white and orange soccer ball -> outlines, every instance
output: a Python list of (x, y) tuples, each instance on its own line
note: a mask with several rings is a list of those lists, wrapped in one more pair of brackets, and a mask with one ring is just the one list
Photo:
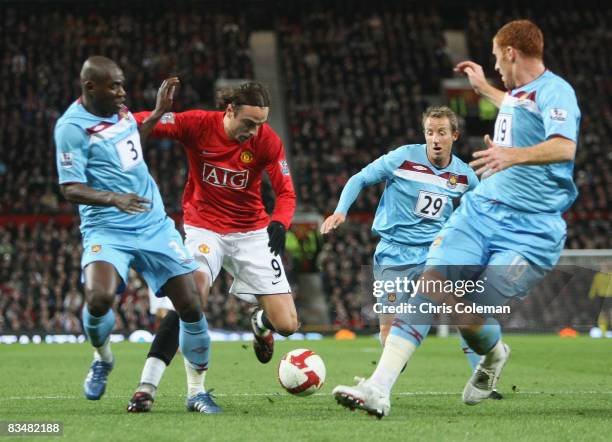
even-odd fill
[(281, 359), (278, 368), (278, 378), (281, 385), (285, 390), (291, 394), (298, 396), (308, 396), (320, 389), (324, 382), (326, 374), (326, 370), (325, 365), (321, 357), (311, 350), (307, 349), (297, 349), (289, 352)]

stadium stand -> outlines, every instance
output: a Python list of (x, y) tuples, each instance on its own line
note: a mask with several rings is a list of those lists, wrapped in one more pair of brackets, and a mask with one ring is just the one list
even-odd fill
[[(83, 301), (80, 285), (80, 234), (73, 218), (76, 209), (59, 195), (52, 134), (56, 118), (79, 93), (75, 75), (87, 54), (103, 53), (119, 61), (126, 75), (131, 110), (151, 108), (159, 82), (170, 73), (180, 73), (182, 85), (174, 108), (214, 107), (213, 85), (217, 78), (254, 78), (248, 43), (251, 25), (245, 12), (229, 15), (207, 4), (206, 9), (186, 2), (169, 11), (153, 5), (145, 11), (127, 8), (121, 14), (98, 11), (85, 4), (78, 16), (59, 1), (53, 4), (29, 3), (4, 8), (0, 17), (0, 39), (2, 47), (0, 110), (0, 247), (0, 331), (41, 330), (60, 332), (80, 332), (79, 311)], [(505, 9), (473, 6), (470, 10), (433, 12), (432, 6), (393, 2), (335, 2), (300, 2), (300, 8), (279, 7), (276, 19), (291, 145), (292, 167), (301, 210), (331, 214), (345, 181), (366, 164), (393, 147), (421, 141), (420, 118), (430, 96), (439, 93), (441, 80), (453, 75), (443, 32), (448, 26), (460, 26), (466, 35), (471, 58), (485, 66), (493, 79), (490, 43), (493, 31), (514, 15), (512, 4)], [(603, 7), (573, 11), (571, 2), (562, 2), (544, 15), (533, 4), (529, 12), (549, 37), (545, 48), (547, 65), (573, 82), (583, 111), (582, 130), (575, 171), (580, 197), (566, 216), (568, 224), (567, 248), (612, 248), (609, 219), (612, 118), (610, 63), (605, 51), (611, 40), (612, 11)], [(334, 326), (365, 327), (370, 321), (360, 301), (360, 275), (351, 270), (370, 263), (376, 241), (368, 230), (382, 188), (367, 188), (352, 208), (352, 225), (328, 238), (318, 258)], [(148, 165), (158, 183), (168, 211), (179, 214), (186, 167), (183, 152), (171, 142), (150, 141), (145, 149)], [(213, 286), (208, 305), (209, 323), (215, 328), (246, 329), (246, 305), (228, 296), (229, 276), (222, 275)], [(153, 326), (141, 280), (133, 279), (118, 303), (118, 330)], [(462, 155), (470, 152), (465, 142), (467, 133), (456, 146)]]

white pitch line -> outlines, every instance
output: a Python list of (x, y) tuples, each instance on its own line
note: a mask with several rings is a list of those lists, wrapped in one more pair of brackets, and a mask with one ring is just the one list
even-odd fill
[[(612, 391), (519, 391), (515, 392), (511, 392), (513, 394), (526, 395), (612, 395)], [(0, 402), (23, 400), (79, 400), (84, 398), (81, 396), (25, 396), (23, 397), (1, 397)], [(272, 393), (231, 393), (227, 394), (221, 393), (217, 394), (213, 393), (214, 397), (256, 397), (287, 398), (291, 395), (277, 392)], [(392, 393), (391, 397), (396, 396), (459, 396), (462, 392), (447, 392), (422, 391), (418, 392), (402, 392)], [(104, 398), (113, 399), (127, 399), (127, 396), (115, 396), (105, 395)], [(159, 398), (185, 397), (182, 395), (175, 395), (161, 394)], [(317, 393), (312, 396), (327, 397), (331, 397), (331, 393)], [(511, 394), (508, 392), (501, 392), (505, 394)]]

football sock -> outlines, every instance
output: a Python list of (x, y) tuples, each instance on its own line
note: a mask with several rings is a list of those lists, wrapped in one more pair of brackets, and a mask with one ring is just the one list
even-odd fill
[(428, 334), (433, 320), (433, 315), (429, 313), (423, 313), (419, 307), (423, 303), (434, 303), (423, 296), (417, 295), (409, 299), (408, 303), (416, 306), (414, 313), (397, 314), (394, 319), (380, 360), (374, 372), (369, 380), (380, 387), (384, 393), (389, 394), (398, 377), (415, 351)]
[(501, 327), (498, 322), (498, 321), (493, 318), (487, 318), (485, 323), (475, 332), (465, 329), (461, 329), (462, 336), (471, 349), (480, 355), (485, 355), (491, 351), (501, 338)]
[(265, 336), (272, 331), (276, 331), (263, 310), (258, 310), (256, 317), (256, 324), (260, 335)]
[(421, 295), (417, 295), (409, 299), (408, 304), (415, 306), (414, 313), (406, 313), (395, 315), (389, 335), (394, 334), (410, 342), (418, 347), (427, 335), (433, 322), (433, 314), (422, 312), (419, 306), (422, 304), (436, 304)]
[(110, 343), (110, 339), (107, 339), (105, 343), (101, 346), (100, 347), (96, 347), (96, 357), (107, 363), (112, 363), (114, 358), (111, 349)]
[(155, 336), (148, 355), (148, 358), (156, 358), (162, 361), (169, 366), (178, 349), (179, 343), (179, 315), (174, 311), (169, 311), (160, 323), (159, 328)]
[(184, 363), (187, 377), (188, 397), (192, 397), (199, 393), (205, 392), (204, 383), (207, 370), (196, 370), (186, 358), (184, 358)]
[(460, 336), (460, 344), (463, 352), (466, 356), (471, 367), (472, 373), (480, 361), (481, 356), (479, 355), (471, 349), (461, 334)]
[(502, 342), (500, 338), (492, 349), (485, 355), (482, 364), (483, 368), (491, 368), (505, 356), (506, 351)]
[(207, 369), (209, 357), (210, 345), (210, 337), (208, 333), (208, 325), (205, 317), (202, 315), (201, 319), (196, 322), (190, 323), (180, 320), (179, 346), (184, 356), (196, 369), (201, 370)]
[(374, 372), (368, 381), (373, 383), (379, 387), (388, 396), (392, 388), (403, 368), (418, 346), (414, 343), (393, 333), (393, 327), (391, 332), (387, 338), (382, 355)]
[(167, 366), (164, 361), (155, 357), (148, 357), (143, 368), (138, 389), (138, 391), (145, 391), (154, 396), (157, 388), (159, 385), (164, 372)]
[(112, 353), (110, 353), (110, 349), (109, 336), (115, 324), (115, 316), (113, 310), (109, 309), (103, 316), (97, 317), (90, 314), (86, 303), (82, 310), (83, 326), (85, 333), (93, 346), (96, 347), (97, 352), (102, 360), (106, 362), (112, 362)]

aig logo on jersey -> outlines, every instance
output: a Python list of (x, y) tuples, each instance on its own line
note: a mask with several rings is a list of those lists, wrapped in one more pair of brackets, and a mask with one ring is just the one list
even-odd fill
[(225, 187), (233, 189), (245, 189), (248, 181), (249, 170), (238, 171), (227, 169), (212, 165), (208, 163), (204, 163), (203, 172), (203, 181), (218, 187)]

